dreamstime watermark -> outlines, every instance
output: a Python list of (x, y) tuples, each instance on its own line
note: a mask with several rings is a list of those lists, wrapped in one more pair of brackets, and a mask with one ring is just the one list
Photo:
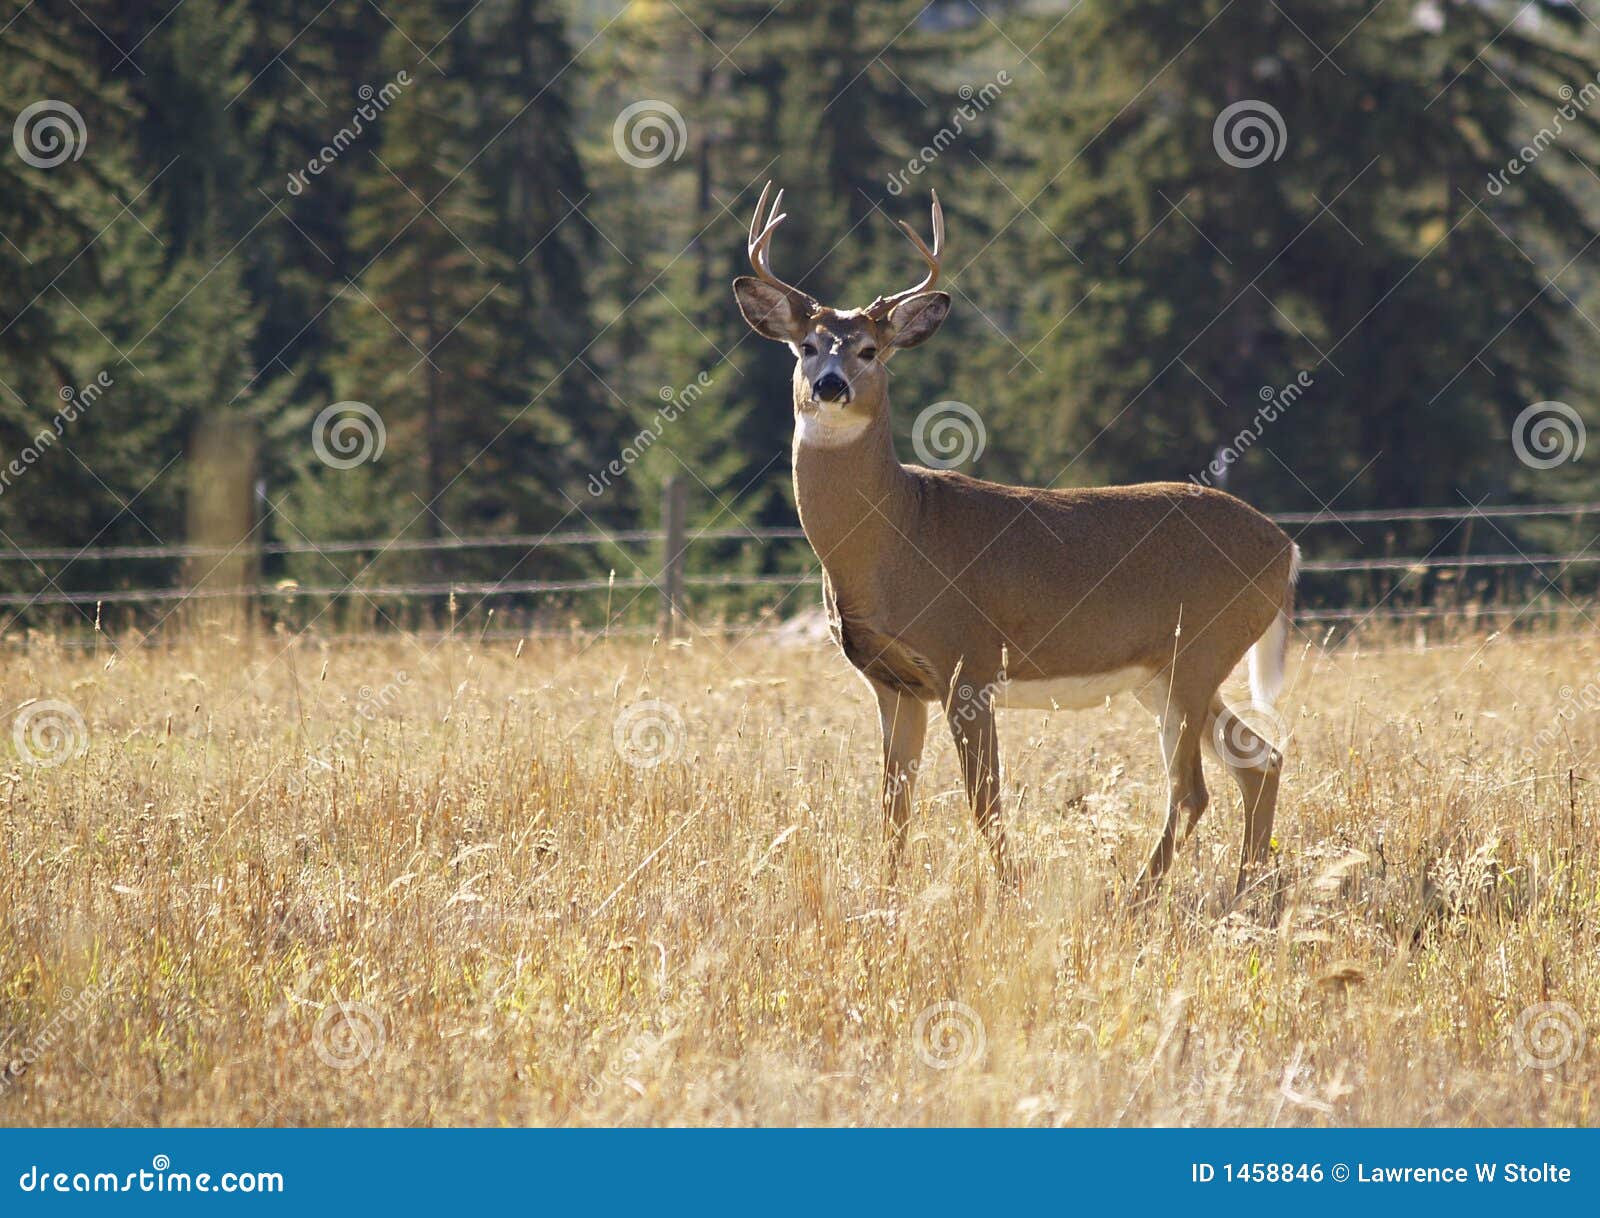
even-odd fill
[(13, 125), (13, 144), (18, 156), (31, 167), (49, 170), (70, 160), (80, 160), (87, 142), (87, 130), (81, 113), (69, 103), (53, 99), (46, 99), (32, 103), (19, 113)]
[[(1261, 768), (1282, 757), (1273, 741), (1285, 742), (1290, 734), (1287, 721), (1276, 709), (1250, 700), (1221, 713), (1213, 725), (1212, 742), (1218, 755), (1226, 764), (1243, 768)], [(978, 718), (981, 712), (994, 707), (1004, 707), (1010, 704), (1013, 682), (1003, 670), (996, 679), (979, 688), (970, 683), (952, 684), (947, 701), (947, 716), (953, 731), (960, 737), (965, 726)], [(919, 775), (923, 759), (919, 758), (904, 768), (904, 781), (910, 783)]]
[(920, 176), (965, 131), (966, 127), (989, 108), (1005, 89), (1014, 82), (1007, 70), (998, 71), (993, 80), (976, 89), (966, 83), (957, 90), (962, 102), (952, 113), (945, 125), (907, 163), (904, 169), (896, 171), (889, 176), (886, 187), (891, 195), (898, 196), (904, 191), (911, 177)]
[(1512, 444), (1514, 452), (1521, 463), (1532, 469), (1546, 469), (1581, 459), (1586, 443), (1586, 428), (1577, 411), (1568, 404), (1558, 401), (1540, 401), (1532, 404), (1519, 413), (1512, 427)]
[[(945, 705), (947, 719), (958, 740), (958, 747), (964, 747), (966, 742), (965, 727), (977, 719), (981, 713), (1006, 704), (1012, 682), (1003, 671), (996, 679), (979, 688), (969, 683), (956, 684), (953, 680)], [(886, 800), (896, 797), (917, 780), (927, 759), (924, 755), (919, 755), (894, 774), (885, 793)]]
[(1195, 1057), (1195, 1068), (1187, 1089), (1191, 1098), (1200, 1099), (1228, 1089), (1236, 1078), (1245, 1050), (1243, 1045), (1235, 1042), (1214, 1049), (1207, 1046), (1202, 1038), (1200, 1042), (1200, 1051)]
[[(288, 788), (292, 794), (302, 790), (306, 779), (317, 773), (332, 773), (334, 759), (359, 742), (361, 727), (357, 722), (344, 725), (321, 750), (308, 759), (303, 767), (290, 776)], [(370, 723), (382, 712), (388, 710), (398, 698), (402, 688), (409, 683), (409, 673), (399, 669), (390, 681), (376, 688), (366, 684), (359, 688), (354, 713), (362, 722)]]
[(156, 1153), (149, 1168), (123, 1173), (107, 1171), (59, 1171), (33, 1164), (17, 1178), (21, 1192), (56, 1193), (283, 1193), (285, 1189), (284, 1173), (255, 1171), (191, 1172), (173, 1172), (169, 1155)]
[(915, 1018), (912, 1030), (914, 1051), (919, 1059), (930, 1068), (942, 1071), (956, 1069), (983, 1056), (987, 1045), (985, 1025), (976, 1011), (967, 1004), (948, 1000), (935, 1003), (923, 1009)]
[(335, 469), (349, 469), (369, 461), (375, 461), (381, 457), (386, 444), (386, 430), (379, 414), (373, 407), (361, 401), (347, 400), (329, 404), (316, 417), (311, 427), (313, 451), (323, 463)]
[(1513, 1046), (1523, 1070), (1553, 1070), (1580, 1055), (1586, 1043), (1587, 1033), (1583, 1019), (1573, 1006), (1561, 1002), (1543, 1002), (1528, 1006), (1520, 1014), (1512, 1031)]
[[(1558, 688), (1558, 698), (1562, 705), (1555, 713), (1555, 719), (1560, 722), (1571, 722), (1581, 712), (1593, 712), (1600, 709), (1600, 674), (1575, 690), (1571, 685), (1564, 684)], [(1563, 734), (1557, 723), (1553, 722), (1538, 732), (1531, 744), (1522, 750), (1523, 763), (1532, 763), (1543, 750), (1554, 745)]]
[(614, 1087), (628, 1085), (636, 1075), (658, 1069), (672, 1044), (682, 1036), (684, 1028), (705, 1000), (697, 983), (711, 962), (704, 948), (677, 975), (668, 975), (665, 962), (665, 948), (659, 948), (662, 957), (658, 980), (658, 992), (666, 997), (665, 1005), (651, 1021), (656, 1030), (641, 1030), (632, 1034), (613, 1052), (608, 1055), (600, 1071), (588, 1077), (583, 1087), (590, 1098), (597, 1099)]
[(1549, 147), (1561, 137), (1567, 123), (1571, 123), (1600, 97), (1600, 74), (1594, 80), (1586, 81), (1580, 90), (1574, 90), (1571, 85), (1562, 84), (1557, 91), (1564, 104), (1553, 113), (1549, 122), (1539, 130), (1530, 143), (1524, 144), (1502, 169), (1488, 175), (1487, 193), (1494, 197), (1500, 196), (1509, 184), (1509, 178), (1518, 177)]
[(408, 72), (402, 68), (393, 79), (375, 91), (370, 85), (362, 85), (357, 92), (362, 103), (353, 111), (349, 120), (335, 135), (330, 143), (324, 145), (307, 162), (304, 170), (295, 170), (289, 174), (287, 188), (289, 195), (300, 196), (309, 184), (309, 179), (321, 176), (364, 132), (367, 124), (372, 122), (389, 107), (412, 82)]
[(915, 418), (912, 430), (912, 443), (915, 454), (928, 468), (949, 469), (980, 458), (986, 446), (986, 431), (979, 413), (968, 404), (954, 400), (943, 400), (924, 408)]
[(70, 1028), (113, 992), (113, 984), (108, 980), (77, 990), (65, 987), (59, 996), (60, 1004), (42, 1030), (17, 1052), (0, 1061), (0, 1094), (12, 1086), (28, 1069), (41, 1060), (65, 1038)]
[(332, 1068), (342, 1070), (355, 1068), (379, 1055), (386, 1044), (387, 1035), (383, 1016), (372, 1005), (359, 1001), (347, 1001), (340, 999), (324, 1008), (313, 1029), (312, 1042), (313, 1050), (322, 1062)]
[(1271, 766), (1279, 755), (1273, 741), (1286, 741), (1289, 734), (1287, 724), (1282, 715), (1270, 706), (1250, 700), (1236, 706), (1224, 708), (1213, 724), (1211, 740), (1219, 758), (1228, 766), (1243, 769), (1260, 769)]
[(590, 476), (587, 486), (591, 496), (599, 497), (610, 487), (614, 478), (621, 478), (665, 432), (667, 425), (673, 423), (701, 398), (713, 383), (709, 372), (701, 371), (691, 383), (679, 391), (664, 385), (658, 392), (664, 404), (653, 416), (650, 422), (625, 445), (618, 455), (597, 473)]
[(1269, 103), (1258, 99), (1246, 99), (1232, 103), (1220, 112), (1214, 122), (1212, 134), (1214, 149), (1223, 161), (1236, 168), (1254, 168), (1270, 160), (1277, 161), (1283, 154), (1287, 141), (1287, 130), (1281, 113)]
[(685, 736), (685, 725), (680, 711), (673, 704), (659, 700), (646, 700), (630, 704), (619, 712), (613, 724), (613, 743), (618, 753), (627, 764), (637, 770), (653, 769), (676, 758), (682, 752)]
[(69, 702), (58, 700), (29, 701), (20, 707), (13, 724), (13, 741), (19, 757), (27, 764), (42, 768), (51, 768), (83, 755), (88, 750), (89, 732), (82, 714)]
[(1198, 485), (1213, 486), (1213, 479), (1225, 479), (1228, 470), (1264, 433), (1267, 426), (1276, 420), (1299, 400), (1305, 391), (1314, 385), (1314, 380), (1307, 371), (1301, 371), (1294, 379), (1280, 389), (1265, 385), (1257, 391), (1263, 404), (1257, 409), (1249, 425), (1234, 436), (1231, 442), (1220, 447), (1207, 467), (1198, 475), (1190, 475), (1190, 481)]
[(50, 425), (40, 430), (4, 467), (0, 467), (0, 495), (10, 488), (13, 480), (19, 478), (48, 451), (65, 432), (67, 424), (74, 422), (99, 400), (100, 396), (115, 383), (109, 372), (103, 370), (80, 389), (63, 385), (58, 393), (63, 404), (53, 416)]
[(647, 169), (656, 167), (670, 160), (679, 161), (687, 147), (688, 129), (681, 112), (669, 102), (657, 99), (644, 99), (626, 106), (617, 116), (612, 129), (613, 145), (620, 159), (634, 168)]

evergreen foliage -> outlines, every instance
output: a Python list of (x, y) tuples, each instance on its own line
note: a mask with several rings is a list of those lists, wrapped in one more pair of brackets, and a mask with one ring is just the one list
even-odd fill
[[(916, 414), (941, 398), (969, 402), (986, 423), (979, 475), (1055, 486), (1196, 476), (1273, 510), (1595, 497), (1582, 462), (1538, 471), (1515, 459), (1510, 433), (1530, 403), (1558, 400), (1590, 416), (1600, 301), (1593, 248), (1600, 191), (1600, 34), (1572, 4), (1502, 0), (1091, 0), (1017, 4), (617, 0), (392, 0), (381, 7), (299, 0), (188, 0), (181, 4), (0, 1), (0, 108), (16, 139), (0, 159), (0, 464), (0, 549), (184, 542), (187, 454), (197, 432), (258, 437), (260, 539), (283, 542), (656, 527), (666, 478), (688, 481), (691, 532), (790, 525), (788, 353), (749, 334), (727, 283), (745, 270), (744, 231), (764, 180), (785, 185), (790, 216), (774, 254), (783, 274), (833, 304), (859, 305), (921, 272), (893, 219), (925, 228), (930, 188), (946, 205), (954, 315), (936, 342), (895, 364), (894, 397), (904, 460)], [(654, 556), (619, 548), (451, 552), (408, 549), (270, 559), (265, 575), (308, 583), (653, 575)], [(179, 564), (0, 563), (0, 591), (111, 589), (179, 579)], [(362, 402), (382, 420), (383, 455), (348, 469), (319, 458), (312, 428), (336, 402)], [(806, 553), (732, 540), (696, 545), (691, 572), (806, 570)], [(773, 598), (728, 593), (719, 605), (736, 613)]]

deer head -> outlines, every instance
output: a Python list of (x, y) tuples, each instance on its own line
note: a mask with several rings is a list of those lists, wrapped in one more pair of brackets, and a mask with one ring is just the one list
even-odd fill
[(898, 222), (928, 266), (927, 273), (917, 285), (889, 296), (880, 296), (864, 308), (844, 310), (824, 306), (811, 295), (778, 279), (771, 269), (769, 250), (772, 235), (787, 215), (781, 212), (782, 190), (767, 208), (771, 182), (762, 191), (748, 235), (747, 250), (756, 276), (740, 276), (732, 284), (742, 315), (759, 335), (788, 345), (796, 356), (792, 395), (798, 422), (808, 436), (822, 443), (843, 442), (859, 434), (887, 408), (887, 361), (896, 350), (916, 346), (933, 335), (948, 314), (952, 298), (945, 292), (931, 290), (937, 282), (944, 243), (944, 217), (935, 192), (932, 204), (933, 245), (930, 249), (905, 221)]

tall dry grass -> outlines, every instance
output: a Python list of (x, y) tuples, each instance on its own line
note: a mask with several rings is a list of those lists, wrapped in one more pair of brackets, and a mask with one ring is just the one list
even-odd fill
[(920, 789), (908, 875), (886, 888), (876, 803), (877, 727), (866, 689), (830, 649), (753, 637), (668, 646), (610, 642), (291, 644), (277, 637), (198, 637), (173, 647), (66, 650), (39, 639), (5, 657), (5, 735), (31, 698), (70, 704), (83, 726), (58, 707), (25, 722), (24, 750), (61, 764), (31, 764), (6, 741), (0, 817), (0, 1121), (16, 1124), (1587, 1124), (1597, 1117), (1600, 851), (1591, 763), (1600, 737), (1598, 640), (1501, 637), (1421, 650), (1394, 640), (1301, 652), (1283, 706), (1293, 733), (1277, 832), (1278, 889), (1228, 910), (1240, 818), (1236, 792), (1208, 767), (1214, 802), (1155, 908), (1127, 913), (1122, 892), (1151, 847), (1165, 801), (1153, 726), (1131, 700), (1092, 712), (1002, 715), (1009, 825), (1027, 876), (1022, 900), (1002, 900), (959, 790), (953, 749), (936, 737)]

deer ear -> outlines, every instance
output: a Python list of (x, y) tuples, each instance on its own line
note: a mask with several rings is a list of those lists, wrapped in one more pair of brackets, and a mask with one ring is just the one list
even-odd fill
[(795, 297), (781, 288), (751, 276), (742, 276), (735, 279), (733, 285), (735, 296), (743, 317), (755, 332), (766, 338), (785, 343), (797, 342), (803, 335), (808, 320)]
[(889, 332), (888, 346), (898, 349), (914, 347), (931, 337), (939, 328), (949, 313), (951, 302), (950, 294), (942, 291), (930, 291), (907, 299), (894, 308), (887, 319)]

